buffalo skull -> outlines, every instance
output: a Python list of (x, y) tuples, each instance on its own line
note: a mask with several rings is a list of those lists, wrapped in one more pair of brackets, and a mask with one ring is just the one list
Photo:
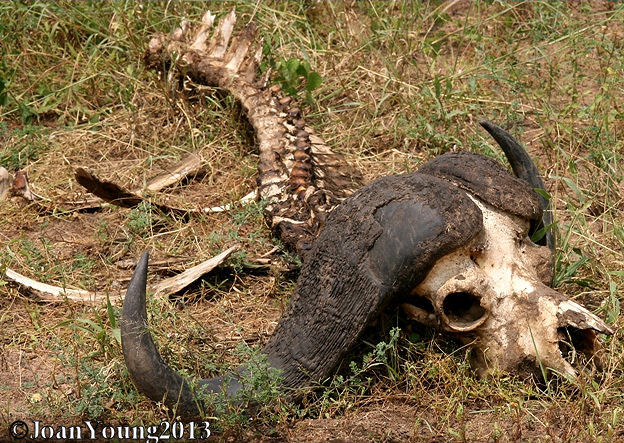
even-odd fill
[[(371, 324), (387, 306), (401, 303), (410, 318), (456, 335), (473, 346), (473, 364), (481, 375), (497, 371), (535, 374), (548, 367), (564, 374), (575, 375), (573, 352), (592, 358), (597, 345), (596, 332), (611, 334), (612, 329), (592, 313), (549, 287), (552, 276), (552, 234), (548, 234), (536, 245), (529, 236), (552, 221), (546, 203), (532, 188), (544, 188), (536, 169), (526, 152), (508, 133), (486, 121), (481, 123), (502, 147), (515, 173), (515, 177), (493, 159), (470, 153), (447, 153), (426, 163), (415, 173), (382, 177), (360, 189), (333, 210), (305, 258), (294, 295), (268, 344), (262, 350), (271, 366), (281, 371), (284, 389), (306, 387), (327, 377), (351, 348), (367, 325)], [(163, 362), (148, 331), (145, 298), (148, 253), (140, 259), (124, 300), (121, 328), (124, 357), (133, 380), (139, 390), (155, 401), (163, 401), (184, 415), (198, 415), (204, 407), (190, 386), (234, 396), (242, 387), (238, 376), (248, 370), (245, 366), (226, 376), (189, 382)]]

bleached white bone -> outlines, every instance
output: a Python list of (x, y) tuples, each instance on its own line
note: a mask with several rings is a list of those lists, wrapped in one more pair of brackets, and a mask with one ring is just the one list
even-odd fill
[(215, 58), (222, 58), (225, 53), (232, 34), (233, 28), (236, 18), (235, 10), (233, 9), (219, 24), (215, 33), (216, 43), (215, 47), (210, 49), (210, 55)]
[(202, 18), (202, 24), (199, 28), (194, 41), (190, 48), (197, 51), (204, 51), (208, 49), (207, 41), (210, 35), (210, 30), (214, 22), (215, 15), (214, 15), (209, 11), (207, 11)]

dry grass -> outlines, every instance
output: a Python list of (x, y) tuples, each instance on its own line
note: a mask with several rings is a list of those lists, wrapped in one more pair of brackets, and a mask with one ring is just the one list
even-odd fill
[[(546, 178), (560, 232), (557, 259), (557, 287), (620, 328), (619, 307), (624, 285), (624, 171), (621, 165), (624, 148), (624, 9), (622, 3), (482, 2), (275, 2), (236, 4), (241, 23), (253, 16), (275, 59), (305, 59), (324, 78), (312, 105), (304, 105), (309, 121), (326, 141), (363, 171), (367, 179), (416, 169), (423, 161), (448, 150), (468, 150), (503, 158), (476, 122), (483, 117), (508, 128), (524, 143)], [(124, 184), (139, 185), (191, 152), (202, 155), (208, 173), (156, 197), (185, 205), (213, 205), (235, 200), (254, 188), (257, 157), (235, 103), (203, 97), (192, 100), (175, 97), (141, 63), (141, 54), (151, 32), (171, 30), (183, 17), (198, 19), (206, 6), (200, 3), (6, 3), (0, 5), (0, 108), (0, 164), (10, 170), (26, 169), (37, 192), (55, 201), (75, 198), (83, 192), (73, 179), (72, 168), (82, 165)], [(262, 345), (270, 335), (295, 286), (294, 258), (280, 250), (269, 269), (249, 269), (245, 260), (269, 252), (274, 245), (257, 206), (185, 221), (142, 209), (130, 211), (111, 207), (94, 214), (63, 213), (41, 214), (15, 198), (0, 205), (0, 263), (32, 277), (57, 284), (111, 292), (123, 287), (132, 272), (119, 264), (147, 247), (155, 258), (180, 258), (194, 264), (238, 242), (245, 252), (187, 294), (171, 302), (151, 302), (152, 324), (165, 358), (177, 368), (207, 376), (237, 362), (236, 344)], [(539, 387), (510, 378), (477, 381), (466, 366), (465, 348), (390, 316), (388, 323), (403, 325), (403, 333), (385, 363), (345, 382), (327, 382), (332, 388), (296, 407), (284, 405), (245, 430), (231, 421), (228, 436), (240, 431), (247, 439), (269, 433), (272, 439), (417, 440), (556, 440), (609, 441), (624, 438), (622, 334), (605, 339), (605, 371), (582, 376), (576, 383)], [(169, 414), (137, 394), (126, 373), (115, 333), (116, 306), (111, 319), (105, 306), (43, 305), (0, 280), (0, 428), (17, 419), (41, 419), (60, 425), (97, 417), (107, 422), (156, 423)], [(231, 9), (232, 3), (210, 4), (219, 15)]]

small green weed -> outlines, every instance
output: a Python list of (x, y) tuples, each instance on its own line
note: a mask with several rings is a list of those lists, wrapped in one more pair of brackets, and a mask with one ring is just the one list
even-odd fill
[(389, 332), (389, 338), (387, 342), (381, 341), (374, 346), (374, 350), (364, 355), (360, 364), (354, 361), (349, 362), (349, 376), (337, 375), (331, 379), (329, 386), (324, 387), (318, 401), (320, 415), (332, 415), (350, 408), (356, 402), (368, 393), (376, 378), (372, 376), (373, 372), (381, 369), (389, 380), (397, 380), (398, 360), (396, 354), (396, 349), (400, 334), (400, 328), (394, 327)]
[(147, 237), (152, 231), (154, 220), (154, 215), (155, 209), (149, 202), (143, 201), (135, 208), (131, 210), (128, 216), (128, 220), (126, 223), (126, 228), (133, 234), (140, 237)]
[(276, 73), (275, 81), (281, 85), (284, 93), (293, 97), (299, 95), (302, 90), (304, 93), (304, 98), (308, 104), (312, 104), (314, 100), (312, 92), (320, 86), (323, 80), (320, 74), (312, 69), (310, 63), (306, 60), (301, 60), (294, 58), (280, 60), (276, 61), (272, 56), (273, 50), (270, 39), (266, 40), (263, 50), (265, 60), (263, 68), (266, 69), (269, 67)]
[(246, 223), (251, 222), (257, 222), (263, 220), (264, 216), (264, 209), (267, 203), (266, 201), (253, 201), (248, 203), (242, 207), (238, 210), (232, 212), (232, 217), (235, 225), (240, 226)]
[[(242, 342), (236, 348), (234, 352), (243, 362), (242, 368), (236, 375), (232, 375), (241, 386), (240, 390), (231, 398), (224, 393), (202, 393), (201, 388), (197, 388), (199, 397), (206, 406), (210, 415), (215, 417), (215, 429), (222, 432), (227, 429), (230, 433), (243, 428), (249, 421), (249, 411), (254, 410), (256, 416), (269, 423), (276, 418), (274, 414), (263, 414), (262, 411), (271, 411), (279, 398), (283, 393), (280, 389), (281, 380), (280, 371), (270, 367), (266, 355), (250, 348)], [(232, 382), (227, 375), (223, 377), (225, 384)]]

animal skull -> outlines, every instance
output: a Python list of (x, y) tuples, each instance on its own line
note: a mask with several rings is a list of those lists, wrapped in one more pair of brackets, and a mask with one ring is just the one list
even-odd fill
[[(546, 367), (574, 376), (575, 351), (592, 358), (597, 345), (596, 332), (611, 334), (612, 329), (588, 311), (551, 288), (553, 233), (547, 233), (539, 246), (530, 241), (530, 234), (552, 223), (548, 201), (533, 191), (544, 186), (538, 171), (523, 147), (508, 133), (486, 121), (480, 122), (504, 150), (515, 175), (492, 159), (470, 153), (448, 153), (426, 162), (416, 173), (382, 177), (352, 193), (341, 167), (344, 159), (334, 154), (304, 122), (297, 107), (289, 108), (290, 98), (279, 98), (279, 88), (265, 88), (267, 79), (255, 78), (261, 50), (253, 55), (249, 52), (256, 28), (250, 23), (225, 53), (236, 15), (232, 12), (216, 28), (213, 39), (206, 43), (213, 17), (208, 13), (195, 34), (183, 27), (170, 38), (162, 35), (151, 40), (145, 59), (149, 67), (182, 69), (178, 73), (197, 82), (229, 91), (241, 104), (255, 132), (259, 148), (259, 193), (268, 203), (265, 209), (269, 223), (283, 241), (297, 248), (304, 261), (292, 300), (263, 351), (271, 367), (281, 372), (281, 387), (286, 395), (325, 379), (387, 306), (399, 304), (407, 293), (411, 299), (403, 306), (410, 317), (456, 335), (475, 348), (473, 363), (482, 375), (497, 370), (531, 374)], [(143, 254), (128, 288), (122, 312), (121, 335), (124, 357), (130, 374), (139, 391), (187, 416), (200, 416), (207, 406), (196, 391), (223, 393), (234, 399), (242, 389), (248, 365), (219, 377), (200, 379), (183, 377), (163, 361), (147, 327), (146, 292), (148, 253)]]
[(473, 346), (472, 363), (481, 376), (496, 370), (509, 371), (529, 375), (536, 371), (540, 365), (572, 376), (576, 376), (574, 350), (589, 358), (594, 357), (597, 344), (596, 331), (609, 334), (613, 332), (604, 322), (586, 309), (547, 286), (552, 278), (550, 270), (551, 252), (548, 247), (534, 244), (528, 237), (529, 223), (524, 219), (501, 211), (469, 194), (482, 213), (483, 229), (470, 243), (438, 260), (427, 276), (411, 293), (419, 305), (404, 304), (403, 308), (410, 318), (455, 334), (464, 342)]

